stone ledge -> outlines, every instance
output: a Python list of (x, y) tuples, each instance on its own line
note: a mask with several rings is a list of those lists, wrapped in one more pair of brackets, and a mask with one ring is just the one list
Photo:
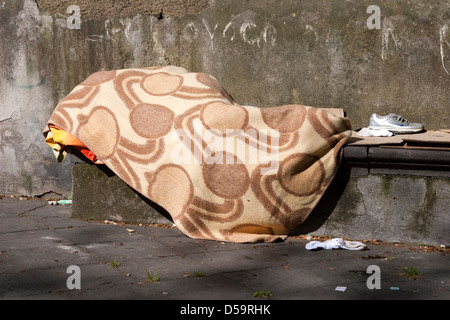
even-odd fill
[(391, 242), (406, 242), (435, 245), (450, 245), (450, 218), (448, 210), (450, 206), (450, 179), (441, 177), (431, 177), (404, 175), (371, 174), (363, 176), (351, 175), (341, 170), (317, 206), (306, 221), (294, 231), (294, 234), (306, 234), (337, 237), (346, 237), (352, 239), (376, 239)]
[(350, 170), (352, 175), (385, 174), (438, 177), (450, 177), (450, 150), (414, 149), (373, 146), (350, 146), (344, 147), (342, 166)]
[[(398, 149), (367, 147), (356, 147), (346, 146), (344, 150), (342, 165), (332, 184), (310, 216), (293, 234), (308, 234), (356, 239), (373, 239), (435, 245), (450, 245), (450, 218), (447, 211), (450, 205), (449, 153)], [(89, 164), (72, 154), (71, 161), (75, 164), (72, 170), (73, 186), (73, 195), (72, 218), (99, 220), (110, 220), (136, 224), (172, 224), (170, 217), (166, 211), (141, 195), (127, 185), (105, 166)]]

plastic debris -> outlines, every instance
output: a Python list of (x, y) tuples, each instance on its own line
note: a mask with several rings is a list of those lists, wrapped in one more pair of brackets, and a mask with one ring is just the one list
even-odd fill
[(357, 132), (357, 136), (368, 137), (388, 137), (393, 136), (393, 133), (387, 130), (383, 129), (372, 129), (365, 127), (367, 128), (362, 128), (361, 130)]
[(305, 248), (308, 250), (329, 249), (338, 249), (340, 248), (350, 250), (363, 250), (367, 248), (368, 247), (364, 244), (360, 242), (354, 241), (348, 241), (344, 240), (341, 238), (332, 238), (334, 239), (327, 240), (323, 242), (317, 241), (312, 241), (306, 244)]
[(335, 289), (335, 291), (344, 292), (347, 288), (348, 287), (341, 286), (337, 286)]

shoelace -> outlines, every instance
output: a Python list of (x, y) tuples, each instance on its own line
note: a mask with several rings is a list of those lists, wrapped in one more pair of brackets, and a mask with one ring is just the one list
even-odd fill
[(407, 125), (410, 123), (408, 120), (404, 119), (405, 118), (401, 115), (397, 115), (393, 114), (392, 117), (394, 120), (398, 121)]

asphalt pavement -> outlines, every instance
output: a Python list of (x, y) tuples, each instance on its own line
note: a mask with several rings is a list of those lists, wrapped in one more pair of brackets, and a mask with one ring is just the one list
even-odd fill
[(176, 307), (175, 313), (210, 312), (199, 308), (201, 301), (230, 301), (229, 307), (216, 308), (215, 312), (242, 312), (242, 305), (267, 305), (276, 301), (319, 300), (448, 300), (450, 296), (450, 266), (449, 249), (442, 247), (429, 247), (405, 243), (385, 243), (368, 239), (348, 239), (362, 241), (367, 245), (367, 250), (357, 251), (340, 249), (309, 251), (304, 246), (313, 239), (304, 236), (290, 237), (285, 242), (273, 243), (238, 244), (188, 238), (175, 227), (124, 224), (110, 221), (83, 221), (70, 218), (70, 205), (50, 205), (47, 200), (0, 197), (0, 300), (151, 300), (164, 302), (177, 301), (189, 302), (184, 307)]

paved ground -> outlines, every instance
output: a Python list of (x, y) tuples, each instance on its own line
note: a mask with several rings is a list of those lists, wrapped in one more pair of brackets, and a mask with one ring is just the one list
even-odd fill
[[(307, 251), (304, 245), (310, 241), (303, 238), (288, 238), (285, 242), (277, 243), (240, 244), (195, 240), (188, 238), (175, 228), (127, 225), (69, 219), (70, 206), (50, 205), (46, 201), (30, 200), (2, 197), (0, 203), (0, 299), (6, 300), (25, 299), (74, 299), (193, 300), (244, 300), (248, 303), (267, 303), (276, 300), (327, 299), (336, 300), (359, 299), (436, 299), (445, 300), (450, 298), (450, 261), (448, 249), (436, 248), (424, 248), (416, 245), (367, 242), (368, 250), (361, 251), (337, 250)], [(410, 278), (402, 271), (402, 267), (417, 269), (421, 276), (415, 279)], [(372, 265), (378, 266), (380, 272), (367, 274), (367, 269)], [(368, 289), (367, 282), (376, 285), (378, 275), (381, 288)], [(258, 294), (270, 293), (271, 298), (254, 297)], [(147, 272), (152, 277), (158, 275), (158, 281), (151, 282)], [(77, 266), (79, 271), (69, 271), (71, 265)], [(69, 289), (78, 284), (81, 289)], [(340, 292), (338, 287), (346, 287)]]

